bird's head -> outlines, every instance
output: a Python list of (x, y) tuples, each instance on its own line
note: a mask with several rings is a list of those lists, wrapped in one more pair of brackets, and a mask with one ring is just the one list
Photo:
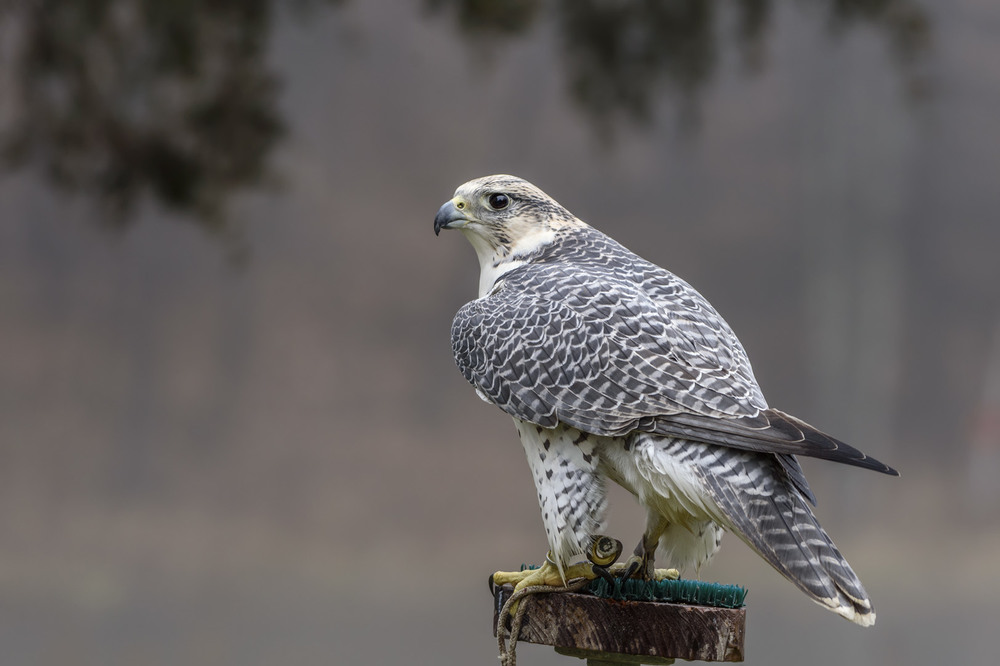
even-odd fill
[(541, 190), (525, 180), (510, 175), (493, 175), (469, 181), (458, 188), (453, 198), (441, 206), (433, 222), (436, 235), (442, 229), (460, 229), (476, 250), (482, 264), (525, 254), (550, 241), (558, 229), (570, 226), (584, 226), (573, 215)]

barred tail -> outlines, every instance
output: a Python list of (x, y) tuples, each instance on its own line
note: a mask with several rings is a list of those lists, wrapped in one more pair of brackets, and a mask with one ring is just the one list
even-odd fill
[[(871, 626), (875, 620), (875, 613), (867, 593), (858, 577), (817, 520), (807, 499), (811, 494), (806, 486), (804, 494), (800, 487), (806, 483), (797, 462), (791, 457), (783, 462), (774, 454), (750, 452), (719, 447), (704, 450), (703, 468), (710, 471), (701, 478), (721, 514), (723, 526), (736, 534), (784, 576), (819, 604), (861, 626)], [(799, 473), (790, 475), (788, 466)]]
[(742, 520), (733, 520), (736, 533), (778, 571), (819, 604), (862, 626), (872, 626), (876, 616), (867, 593), (858, 577), (815, 517), (810, 507), (796, 489), (786, 488), (771, 496), (748, 496), (745, 504), (746, 512)]
[[(783, 575), (816, 602), (851, 621), (869, 627), (876, 619), (867, 593), (857, 576), (814, 516), (809, 503), (812, 496), (800, 467), (793, 456), (743, 450), (681, 439), (642, 434), (633, 445), (639, 471), (662, 497), (670, 499), (663, 506), (681, 508), (697, 520), (710, 519), (738, 536)], [(685, 543), (675, 542), (664, 546), (683, 549)]]

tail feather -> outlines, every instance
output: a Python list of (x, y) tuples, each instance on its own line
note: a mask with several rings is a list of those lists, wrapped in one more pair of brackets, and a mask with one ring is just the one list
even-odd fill
[[(784, 576), (817, 603), (861, 626), (871, 626), (875, 620), (875, 613), (868, 595), (857, 575), (815, 517), (807, 500), (787, 477), (779, 473), (779, 464), (775, 457), (729, 450), (734, 454), (726, 466), (744, 467), (744, 472), (762, 465), (775, 468), (764, 474), (709, 474), (706, 480), (729, 528)], [(753, 488), (740, 487), (740, 480), (752, 477), (767, 478), (771, 482)]]
[(705, 542), (704, 521), (709, 520), (736, 534), (779, 572), (817, 603), (859, 625), (870, 626), (875, 622), (875, 614), (867, 593), (853, 570), (814, 516), (809, 501), (812, 497), (796, 460), (790, 456), (779, 458), (779, 454), (751, 451), (681, 439), (642, 434), (634, 441), (633, 450), (639, 474), (650, 484), (656, 508), (672, 525), (661, 541), (661, 549), (681, 563), (694, 562), (696, 567), (711, 556), (719, 542)]
[(798, 493), (794, 491), (773, 496), (769, 512), (759, 514), (760, 529), (739, 535), (782, 574), (819, 604), (862, 626), (871, 626), (875, 620), (875, 614), (868, 595), (858, 577)]

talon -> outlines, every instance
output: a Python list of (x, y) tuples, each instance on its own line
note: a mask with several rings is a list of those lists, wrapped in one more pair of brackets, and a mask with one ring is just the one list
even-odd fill
[(621, 575), (621, 580), (626, 580), (632, 577), (639, 569), (641, 564), (638, 560), (632, 560), (627, 563), (626, 567)]
[(608, 571), (607, 567), (597, 564), (592, 564), (592, 571), (598, 576), (606, 580), (612, 587), (617, 579)]

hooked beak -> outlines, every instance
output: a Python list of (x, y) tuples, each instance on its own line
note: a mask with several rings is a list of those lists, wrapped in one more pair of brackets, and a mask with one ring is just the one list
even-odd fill
[(453, 225), (458, 226), (465, 226), (454, 224), (460, 222), (468, 222), (468, 218), (455, 206), (454, 202), (450, 200), (441, 206), (434, 219), (434, 231), (437, 236), (441, 229), (447, 229), (454, 228)]

